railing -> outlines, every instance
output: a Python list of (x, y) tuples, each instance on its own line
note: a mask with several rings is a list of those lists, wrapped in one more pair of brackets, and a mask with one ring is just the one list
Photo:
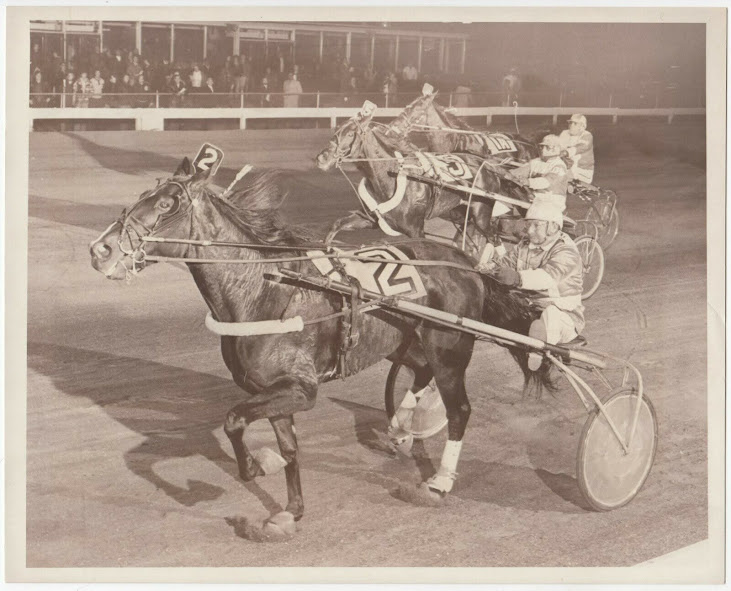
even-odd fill
[[(94, 95), (74, 93), (31, 93), (30, 106), (34, 108), (330, 108), (348, 108), (360, 106), (367, 99), (382, 108), (402, 108), (419, 96), (419, 92), (388, 94), (376, 92), (329, 93), (324, 92), (295, 94), (273, 93), (212, 93), (192, 92), (181, 96), (170, 93), (131, 93)], [(678, 89), (668, 88), (661, 91), (657, 89), (650, 92), (634, 91), (581, 93), (556, 90), (522, 93), (515, 98), (521, 107), (557, 107), (642, 109), (663, 108), (703, 108), (705, 104), (705, 89)], [(467, 93), (440, 93), (438, 101), (445, 106), (459, 108), (484, 107), (510, 107), (514, 96), (509, 98), (502, 92), (475, 92)]]

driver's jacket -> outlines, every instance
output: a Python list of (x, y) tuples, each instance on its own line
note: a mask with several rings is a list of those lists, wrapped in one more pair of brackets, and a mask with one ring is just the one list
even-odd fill
[(580, 134), (575, 136), (571, 134), (567, 129), (560, 133), (559, 139), (563, 149), (565, 149), (577, 168), (593, 172), (595, 164), (593, 145), (593, 136), (589, 131), (585, 130)]
[(554, 241), (537, 247), (531, 244), (528, 238), (522, 239), (515, 248), (500, 261), (499, 265), (512, 267), (519, 272), (521, 279), (521, 288), (540, 292), (533, 300), (540, 308), (545, 309), (551, 304), (568, 313), (573, 321), (578, 334), (584, 329), (584, 308), (581, 298), (583, 291), (583, 262), (574, 242), (565, 232), (558, 232)]
[(569, 175), (566, 164), (558, 155), (545, 161), (540, 158), (536, 158), (512, 171), (512, 176), (516, 178), (534, 190), (536, 197), (542, 196), (555, 203), (561, 210), (565, 210)]

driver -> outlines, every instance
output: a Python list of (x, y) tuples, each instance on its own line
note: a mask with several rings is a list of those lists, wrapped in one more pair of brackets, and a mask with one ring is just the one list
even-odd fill
[(592, 183), (594, 172), (594, 164), (593, 135), (586, 129), (587, 121), (585, 116), (580, 114), (573, 114), (569, 121), (569, 128), (561, 133), (559, 137), (562, 149), (568, 153), (568, 157), (574, 162), (571, 170), (574, 178), (589, 184)]
[(534, 203), (542, 202), (551, 203), (562, 212), (566, 209), (566, 196), (569, 178), (567, 166), (560, 156), (561, 146), (558, 135), (546, 135), (539, 145), (541, 149), (541, 156), (507, 173), (505, 177), (527, 186), (535, 192)]
[[(561, 211), (553, 205), (543, 202), (534, 202), (528, 210), (525, 217), (528, 222), (527, 237), (522, 239), (512, 251), (487, 269), (500, 283), (539, 292), (532, 300), (543, 310), (540, 318), (532, 322), (529, 332), (530, 336), (552, 344), (566, 343), (576, 338), (584, 328), (584, 308), (581, 298), (583, 290), (583, 271), (581, 257), (573, 240), (561, 230), (563, 219)], [(542, 364), (542, 354), (531, 351), (528, 361), (529, 368), (535, 372)]]

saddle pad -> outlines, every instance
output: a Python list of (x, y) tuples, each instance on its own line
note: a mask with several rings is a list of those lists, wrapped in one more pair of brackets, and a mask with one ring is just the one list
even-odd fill
[[(417, 299), (426, 295), (426, 290), (416, 267), (410, 265), (396, 264), (390, 261), (405, 261), (410, 259), (401, 251), (394, 246), (380, 246), (378, 247), (369, 247), (355, 251), (335, 251), (344, 255), (356, 255), (365, 257), (382, 259), (384, 262), (367, 262), (350, 259), (339, 259), (348, 275), (357, 279), (363, 289), (386, 296), (397, 296), (409, 299)], [(330, 277), (338, 281), (345, 280), (335, 268), (331, 259), (323, 258), (313, 258), (312, 262), (323, 276)], [(307, 251), (308, 256), (323, 255), (324, 251)]]
[(474, 174), (469, 165), (460, 157), (454, 154), (441, 154), (418, 152), (414, 155), (416, 155), (425, 173), (433, 178), (439, 178), (441, 181), (456, 184), (466, 184), (474, 178)]
[(511, 138), (503, 134), (497, 133), (490, 133), (483, 136), (487, 147), (490, 154), (496, 154), (517, 151), (517, 147)]

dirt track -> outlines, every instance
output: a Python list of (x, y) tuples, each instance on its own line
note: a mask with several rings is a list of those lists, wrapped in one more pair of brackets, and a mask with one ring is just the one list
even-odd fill
[[(706, 275), (704, 137), (701, 124), (680, 123), (597, 129), (598, 172), (595, 182), (620, 194), (621, 234), (608, 253), (603, 287), (587, 303), (587, 336), (594, 348), (629, 358), (640, 368), (659, 419), (660, 437), (656, 463), (645, 487), (629, 506), (607, 514), (588, 511), (575, 481), (575, 455), (586, 413), (568, 386), (540, 401), (521, 401), (522, 375), (504, 350), (478, 344), (467, 378), (473, 412), (454, 490), (444, 508), (410, 506), (393, 493), (400, 486), (430, 476), (438, 465), (445, 433), (415, 447), (416, 459), (394, 458), (382, 450), (385, 418), (382, 396), (388, 365), (384, 362), (355, 377), (321, 386), (317, 407), (297, 419), (306, 510), (296, 538), (283, 544), (258, 544), (237, 537), (242, 518), (261, 522), (287, 499), (283, 474), (241, 484), (221, 423), (238, 396), (220, 357), (217, 338), (202, 325), (206, 308), (185, 268), (161, 264), (147, 270), (131, 285), (108, 281), (90, 267), (87, 245), (141, 192), (172, 172), (183, 155), (193, 156), (204, 140), (224, 148), (226, 159), (216, 181), (224, 187), (243, 163), (291, 169), (292, 193), (285, 208), (291, 220), (319, 227), (358, 204), (342, 177), (312, 171), (312, 157), (324, 146), (330, 131), (32, 134), (30, 155), (28, 373), (27, 566), (627, 566), (707, 538), (706, 395)], [(268, 422), (253, 424), (246, 436), (252, 448), (276, 445)], [(671, 149), (682, 135), (684, 151)]]

